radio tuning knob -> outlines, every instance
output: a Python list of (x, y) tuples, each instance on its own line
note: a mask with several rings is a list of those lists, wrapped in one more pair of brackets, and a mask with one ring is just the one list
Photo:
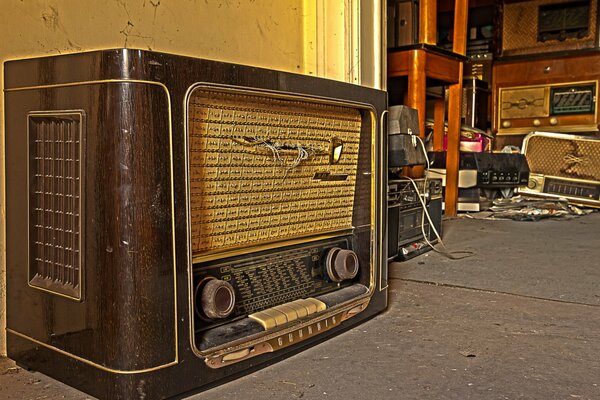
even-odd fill
[(550, 125), (557, 125), (558, 123), (558, 119), (555, 117), (551, 117), (549, 121)]
[(541, 126), (541, 121), (538, 119), (534, 119), (533, 121), (533, 125), (537, 127)]
[(220, 319), (225, 318), (230, 315), (233, 310), (235, 303), (235, 293), (231, 284), (225, 281), (216, 279), (210, 279), (201, 287), (200, 302), (201, 310), (204, 315), (210, 319)]
[(347, 250), (336, 247), (331, 249), (330, 249), (327, 255), (325, 264), (328, 277), (335, 282), (340, 282), (344, 280), (348, 280), (353, 278), (357, 275), (359, 266), (358, 258), (355, 252), (351, 250)]
[(502, 127), (505, 128), (510, 128), (512, 125), (510, 121), (502, 121)]
[(532, 179), (531, 178), (528, 182), (527, 187), (530, 189), (535, 189), (537, 185), (536, 181)]

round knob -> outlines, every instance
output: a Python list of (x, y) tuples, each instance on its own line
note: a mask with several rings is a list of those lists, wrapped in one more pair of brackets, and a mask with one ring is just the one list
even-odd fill
[(329, 250), (326, 259), (326, 271), (328, 276), (332, 281), (337, 282), (354, 278), (358, 274), (359, 263), (358, 258), (355, 252), (351, 250), (347, 250), (335, 247)]
[(511, 123), (510, 121), (502, 121), (502, 127), (505, 128), (510, 128), (512, 124)]
[(551, 117), (549, 121), (550, 125), (557, 125), (558, 123), (558, 119), (555, 117)]
[[(216, 279), (210, 279), (203, 284), (200, 284), (196, 296), (196, 303), (198, 306), (198, 300), (200, 300), (200, 307), (203, 314), (210, 319), (218, 319), (225, 318), (230, 315), (233, 310), (235, 303), (235, 293), (231, 284), (225, 281)], [(197, 298), (200, 293), (200, 299)]]
[(535, 180), (531, 179), (528, 182), (527, 187), (530, 189), (535, 189), (537, 185), (537, 182)]
[(537, 127), (541, 126), (541, 121), (538, 119), (534, 119), (533, 121), (533, 125)]
[(545, 66), (543, 71), (545, 75), (546, 74), (547, 74), (551, 72), (551, 67), (549, 66)]

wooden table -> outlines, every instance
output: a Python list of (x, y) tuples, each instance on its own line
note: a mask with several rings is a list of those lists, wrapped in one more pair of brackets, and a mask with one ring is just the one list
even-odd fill
[[(389, 77), (408, 77), (408, 91), (407, 106), (417, 109), (419, 114), (420, 136), (424, 137), (425, 130), (427, 78), (434, 79), (449, 87), (450, 92), (448, 106), (448, 138), (446, 172), (445, 214), (455, 216), (458, 194), (458, 179), (462, 90), (463, 63), (466, 58), (462, 55), (440, 49), (434, 46), (425, 44), (417, 44), (388, 50), (387, 72)], [(443, 150), (445, 114), (445, 98), (436, 99), (434, 110), (434, 129), (433, 146), (435, 152)]]

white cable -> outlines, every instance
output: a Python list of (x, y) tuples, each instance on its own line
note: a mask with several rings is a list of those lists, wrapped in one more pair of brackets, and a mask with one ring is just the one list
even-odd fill
[(416, 183), (413, 179), (409, 177), (404, 177), (411, 182), (417, 194), (419, 200), (423, 209), (422, 218), (421, 229), (424, 237), (427, 244), (434, 248), (434, 246), (428, 241), (427, 236), (424, 229), (424, 221), (425, 215), (429, 222), (430, 226), (439, 242), (443, 245), (443, 242), (441, 238), (439, 233), (435, 227), (428, 211), (426, 204), (423, 199), (424, 195), (420, 191)]
[(383, 111), (380, 117), (380, 124), (381, 129), (380, 131), (382, 135), (383, 133), (384, 116), (388, 113), (388, 110), (383, 110)]
[[(424, 201), (425, 194), (421, 194), (415, 181), (411, 177), (406, 177), (412, 184), (417, 194), (423, 210), (421, 221), (421, 231), (425, 242), (435, 251), (448, 257), (448, 258), (457, 260), (472, 256), (474, 253), (470, 251), (463, 251), (463, 250), (451, 252), (448, 251), (440, 235), (435, 226), (427, 209), (426, 203)], [(438, 241), (444, 250), (436, 249), (434, 245), (429, 241), (427, 233), (425, 231), (425, 217), (427, 217), (430, 227)], [(426, 173), (430, 167), (430, 161), (427, 154), (425, 146), (421, 138), (417, 136), (415, 136), (421, 144), (421, 148), (426, 160)], [(424, 190), (427, 190), (427, 174), (425, 174), (424, 183)], [(453, 254), (465, 254), (464, 256), (458, 257)]]
[(430, 166), (431, 166), (425, 146), (423, 141), (419, 136), (415, 135), (421, 145), (421, 148), (423, 153), (426, 160), (426, 170), (429, 170)]
[[(435, 250), (433, 245), (429, 241), (426, 233), (424, 228), (425, 216), (426, 216), (439, 242), (445, 247), (441, 238), (434, 226), (428, 211), (425, 202), (421, 201), (422, 206), (424, 211), (422, 215), (421, 228), (423, 236), (426, 242), (431, 248)], [(420, 146), (426, 161), (424, 184), (424, 190), (427, 190), (427, 180), (428, 178), (427, 173), (429, 170), (431, 164), (423, 141), (420, 137), (415, 135), (416, 138), (420, 144)], [(409, 178), (411, 181), (420, 199), (422, 195), (419, 192), (418, 188), (416, 184), (413, 180)]]

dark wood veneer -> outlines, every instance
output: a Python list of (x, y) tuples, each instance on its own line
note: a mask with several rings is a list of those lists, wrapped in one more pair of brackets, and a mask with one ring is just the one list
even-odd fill
[[(211, 369), (191, 351), (189, 308), (189, 260), (186, 187), (186, 153), (184, 100), (188, 90), (194, 83), (207, 82), (337, 99), (373, 105), (379, 133), (379, 117), (387, 105), (385, 92), (334, 81), (251, 67), (131, 49), (117, 49), (5, 62), (7, 246), (7, 319), (9, 356), (22, 364), (45, 373), (98, 397), (107, 399), (166, 398), (210, 387), (295, 353), (376, 314), (385, 308), (387, 291), (377, 287), (367, 310), (331, 331), (275, 353), (264, 355), (217, 370)], [(82, 262), (84, 285), (82, 302), (28, 287), (27, 194), (27, 115), (30, 111), (83, 110), (86, 119), (85, 144), (85, 257)], [(378, 202), (385, 200), (379, 181)], [(75, 357), (58, 352), (47, 346), (52, 346)], [(369, 185), (367, 176), (360, 186)], [(124, 374), (110, 370), (137, 372)], [(364, 239), (357, 247), (368, 245)]]

